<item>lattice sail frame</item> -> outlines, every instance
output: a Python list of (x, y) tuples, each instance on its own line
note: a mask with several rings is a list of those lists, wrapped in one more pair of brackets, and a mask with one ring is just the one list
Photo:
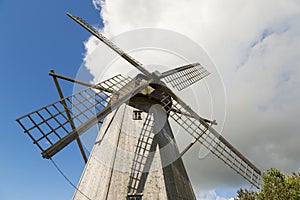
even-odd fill
[(156, 143), (154, 141), (154, 136), (153, 132), (154, 120), (152, 116), (148, 113), (142, 128), (142, 131), (138, 139), (135, 149), (135, 151), (130, 173), (128, 185), (128, 194), (138, 194), (143, 186), (140, 186), (143, 184), (141, 180), (144, 173), (149, 171), (154, 155), (152, 152), (154, 151), (156, 147)]
[[(32, 140), (35, 145), (43, 152), (51, 147), (63, 138), (74, 131), (71, 125), (73, 123), (77, 128), (84, 125), (86, 123), (109, 104), (113, 95), (132, 80), (130, 77), (125, 78), (121, 75), (116, 75), (116, 76), (97, 84), (93, 87), (89, 87), (78, 92), (72, 95), (48, 105), (21, 117), (17, 119), (17, 121)], [(68, 117), (68, 113), (70, 112), (72, 123)], [(98, 118), (98, 122), (102, 122), (102, 118)]]
[(211, 152), (220, 159), (227, 165), (234, 170), (243, 177), (256, 187), (260, 189), (261, 181), (261, 171), (245, 157), (234, 147), (221, 135), (215, 130), (202, 118), (194, 112), (191, 108), (175, 95), (172, 91), (167, 88), (164, 88), (165, 93), (161, 103), (166, 110), (170, 117), (188, 132), (195, 140), (199, 142), (207, 148)]
[(177, 69), (171, 70), (169, 70), (174, 72), (174, 73), (167, 75), (169, 76), (164, 77), (164, 81), (165, 79), (167, 83), (169, 83), (174, 87), (180, 91), (197, 82), (204, 78), (210, 74), (205, 68), (198, 63), (193, 63), (195, 64), (190, 64), (186, 66), (180, 67)]

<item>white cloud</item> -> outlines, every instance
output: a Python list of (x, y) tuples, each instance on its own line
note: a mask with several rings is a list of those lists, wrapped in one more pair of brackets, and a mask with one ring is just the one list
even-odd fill
[[(128, 1), (120, 0), (113, 0), (101, 1), (93, 0), (94, 5), (101, 6), (101, 15), (104, 25), (103, 31), (107, 36), (112, 36), (141, 27), (151, 27), (167, 29), (179, 32), (191, 38), (204, 48), (218, 67), (224, 80), (228, 100), (226, 122), (223, 133), (228, 140), (263, 170), (273, 167), (277, 167), (286, 172), (300, 171), (300, 162), (298, 157), (300, 153), (299, 145), (300, 141), (299, 133), (300, 93), (300, 2), (296, 0), (254, 0), (250, 1), (230, 0), (226, 1), (206, 0), (154, 0), (150, 1), (132, 0)], [(241, 178), (212, 156), (207, 157), (203, 160), (196, 159), (199, 150), (195, 146), (184, 159), (193, 183), (197, 187), (211, 191), (216, 188), (221, 187), (237, 188), (246, 183)], [(91, 37), (85, 44), (87, 51), (88, 56), (98, 44)], [(96, 69), (90, 69), (92, 74)], [(87, 63), (87, 67), (92, 66)]]
[(110, 35), (114, 35), (137, 28), (146, 27), (155, 27), (169, 29), (185, 34), (199, 43), (208, 51), (210, 55), (214, 53), (214, 61), (220, 60), (219, 66), (226, 64), (234, 65), (239, 64), (241, 55), (243, 56), (245, 48), (249, 48), (251, 43), (259, 38), (263, 31), (287, 20), (298, 11), (299, 6), (295, 5), (295, 1), (277, 1), (277, 4), (270, 0), (260, 1), (252, 1), (242, 2), (238, 0), (232, 0), (224, 2), (216, 1), (183, 0), (177, 1), (164, 1), (160, 0), (146, 1), (133, 0), (129, 2), (125, 2), (120, 0), (114, 1), (105, 1), (101, 12), (104, 24), (104, 32)]

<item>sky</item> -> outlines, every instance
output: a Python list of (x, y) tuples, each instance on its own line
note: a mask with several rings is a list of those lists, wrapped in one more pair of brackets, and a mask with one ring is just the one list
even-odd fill
[[(89, 33), (69, 19), (64, 13), (68, 12), (83, 17), (109, 37), (115, 37), (123, 33), (141, 28), (158, 28), (170, 30), (183, 35), (200, 45), (206, 52), (218, 70), (224, 84), (226, 99), (226, 114), (222, 134), (236, 147), (263, 171), (272, 167), (276, 167), (286, 173), (300, 171), (299, 148), (300, 139), (299, 134), (300, 92), (299, 88), (300, 72), (299, 60), (300, 56), (300, 3), (296, 0), (255, 0), (249, 1), (231, 0), (227, 1), (205, 0), (181, 0), (125, 1), (119, 0), (95, 1), (53, 1), (41, 3), (40, 1), (16, 2), (0, 0), (0, 19), (1, 25), (0, 38), (1, 82), (2, 96), (0, 121), (2, 126), (0, 145), (2, 162), (0, 166), (0, 174), (2, 181), (0, 185), (0, 199), (71, 199), (74, 190), (49, 161), (41, 158), (38, 150), (15, 122), (16, 118), (33, 110), (57, 100), (58, 96), (51, 78), (47, 75), (51, 69), (68, 76), (75, 77), (83, 61), (88, 59), (97, 45)], [(199, 153), (199, 146), (195, 146), (184, 158), (186, 167), (191, 178), (198, 199), (230, 199), (239, 187), (251, 187), (246, 182), (211, 155), (206, 156), (205, 159), (195, 159)], [(71, 145), (54, 158), (60, 167), (76, 185), (84, 166), (76, 145)], [(64, 83), (64, 94), (72, 93), (72, 85)], [(92, 73), (96, 73), (93, 62), (85, 64)]]

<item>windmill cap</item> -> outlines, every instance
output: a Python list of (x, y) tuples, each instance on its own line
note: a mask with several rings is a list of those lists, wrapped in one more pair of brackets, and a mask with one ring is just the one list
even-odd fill
[(158, 71), (157, 70), (152, 73), (156, 78), (160, 78), (162, 74)]

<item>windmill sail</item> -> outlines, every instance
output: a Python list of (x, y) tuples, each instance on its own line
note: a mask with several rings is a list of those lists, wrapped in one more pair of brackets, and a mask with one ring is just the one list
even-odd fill
[[(34, 143), (42, 151), (43, 157), (48, 158), (54, 155), (58, 151), (50, 152), (47, 151), (64, 141), (64, 146), (68, 145), (71, 142), (77, 137), (93, 125), (100, 121), (105, 116), (100, 116), (96, 119), (94, 115), (105, 109), (109, 103), (114, 93), (122, 88), (131, 81), (131, 78), (126, 78), (120, 75), (117, 75), (92, 87), (89, 87), (78, 92), (70, 96), (34, 111), (17, 119), (18, 122)], [(74, 131), (69, 120), (67, 112), (71, 114), (71, 119), (77, 127)], [(92, 121), (90, 120), (94, 118), (93, 123), (89, 123), (89, 127), (86, 126), (87, 123)], [(65, 141), (66, 138), (70, 140)], [(84, 129), (79, 127), (85, 127)]]
[(131, 168), (130, 173), (128, 187), (128, 194), (141, 194), (143, 191), (147, 174), (150, 170), (150, 168), (154, 155), (153, 153), (156, 149), (157, 142), (154, 140), (154, 136), (153, 131), (154, 121), (150, 114), (147, 114), (146, 118), (144, 123), (135, 148), (135, 151)]
[[(167, 88), (162, 89), (166, 92), (165, 97), (162, 101), (162, 105), (166, 108), (168, 113), (169, 111), (171, 117), (193, 137), (199, 142), (203, 145), (226, 164), (235, 171), (242, 176), (252, 184), (258, 188), (260, 187), (261, 175), (261, 171), (234, 147), (221, 135), (215, 130), (202, 118), (197, 114), (187, 105), (180, 99), (170, 90)], [(172, 110), (179, 110), (182, 112), (174, 112)], [(180, 113), (188, 113), (189, 115), (185, 115)], [(189, 117), (190, 114), (193, 117)], [(170, 99), (169, 97), (173, 97)]]
[(200, 63), (192, 63), (194, 64), (189, 64), (163, 73), (160, 77), (165, 79), (167, 83), (171, 83), (171, 85), (179, 90), (179, 91), (184, 89), (193, 84), (199, 81), (210, 74), (205, 68), (200, 65)]
[[(110, 100), (108, 104), (100, 111), (95, 115), (87, 120), (86, 122), (77, 127), (77, 130), (74, 130), (47, 149), (46, 150), (42, 152), (43, 157), (45, 158), (49, 158), (51, 157), (61, 150), (66, 146), (76, 139), (79, 136), (89, 129), (99, 121), (109, 114), (112, 111), (117, 108), (122, 104), (127, 102), (131, 97), (135, 95), (140, 91), (146, 88), (153, 80), (149, 80), (147, 81), (143, 79), (140, 79), (139, 76), (138, 76), (133, 79), (124, 85), (124, 83), (119, 86), (123, 86), (112, 95)], [(116, 86), (114, 83), (112, 86)], [(132, 86), (135, 85), (134, 89)], [(121, 91), (123, 92), (118, 92)]]
[(73, 15), (69, 13), (67, 13), (67, 15), (83, 27), (100, 40), (122, 57), (131, 64), (139, 70), (144, 74), (150, 77), (153, 75), (145, 69), (140, 62), (133, 58), (128, 54), (118, 47), (112, 42), (109, 40), (92, 26), (89, 24), (83, 19), (79, 17)]

